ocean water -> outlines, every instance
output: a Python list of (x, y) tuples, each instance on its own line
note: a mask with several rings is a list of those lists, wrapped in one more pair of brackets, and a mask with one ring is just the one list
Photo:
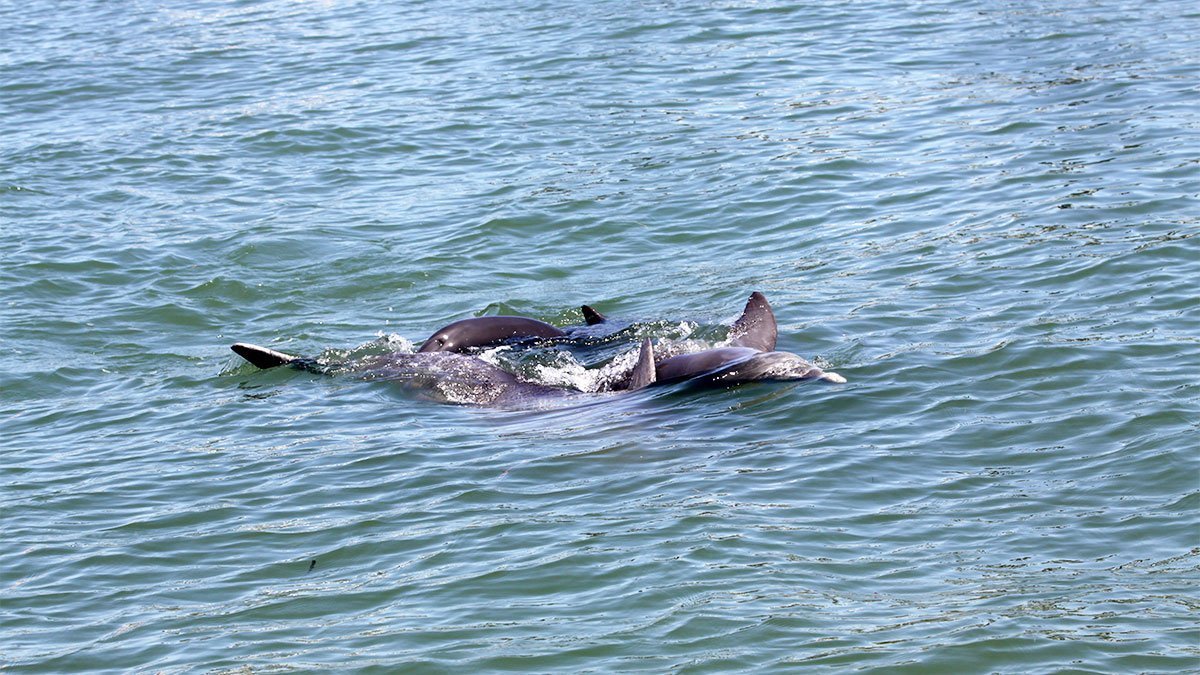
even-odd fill
[[(0, 512), (0, 667), (10, 672), (847, 672), (1200, 672), (1200, 14), (1192, 2), (816, 2), (750, 1), (549, 3), (292, 1), (34, 2), (0, 2)], [(616, 330), (589, 356), (545, 350), (532, 365), (501, 349), (488, 356), (536, 380), (594, 390), (596, 370), (628, 358), (640, 336), (666, 344), (714, 343), (754, 289), (766, 293), (779, 319), (780, 345), (844, 375), (848, 383), (760, 383), (722, 390), (669, 387), (502, 409), (432, 403), (388, 383), (249, 367), (227, 349), (239, 340), (318, 357), (407, 349), (453, 319), (509, 312), (574, 325), (585, 302), (614, 318)]]

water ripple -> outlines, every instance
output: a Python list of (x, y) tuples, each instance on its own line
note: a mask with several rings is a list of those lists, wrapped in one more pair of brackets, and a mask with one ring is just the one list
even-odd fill
[[(1182, 3), (935, 4), (730, 2), (384, 6), (271, 0), (250, 4), (168, 2), (131, 11), (86, 3), (0, 7), (5, 135), (0, 140), (3, 454), (2, 661), (13, 672), (135, 670), (716, 670), (1175, 671), (1196, 669), (1198, 417), (1197, 217), (1196, 13)], [(593, 396), (545, 409), (486, 411), (422, 403), (379, 383), (245, 368), (225, 346), (245, 339), (330, 358), (410, 347), (440, 325), (467, 316), (513, 312), (571, 325), (588, 302), (622, 326), (592, 354), (619, 369), (634, 337), (717, 339), (752, 288), (768, 293), (780, 321), (780, 345), (846, 374), (847, 385), (793, 384)], [(578, 385), (603, 379), (579, 360), (535, 355), (503, 364)]]

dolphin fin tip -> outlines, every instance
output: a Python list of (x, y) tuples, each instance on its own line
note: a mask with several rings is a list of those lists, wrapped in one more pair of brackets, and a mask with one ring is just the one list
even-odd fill
[(640, 348), (638, 361), (631, 376), (628, 390), (633, 391), (645, 388), (656, 381), (656, 369), (652, 345), (650, 338), (645, 338)]
[(587, 325), (595, 325), (607, 321), (606, 317), (595, 309), (588, 305), (582, 305), (580, 309)]

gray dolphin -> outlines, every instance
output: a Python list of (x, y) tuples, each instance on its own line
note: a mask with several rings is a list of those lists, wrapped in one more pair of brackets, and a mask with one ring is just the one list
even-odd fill
[[(246, 343), (235, 343), (230, 349), (260, 369), (288, 366), (318, 373), (349, 371), (364, 379), (396, 382), (430, 400), (457, 404), (507, 406), (582, 393), (575, 390), (526, 381), (478, 357), (456, 352), (474, 346), (484, 346), (522, 337), (566, 337), (565, 331), (527, 317), (478, 317), (453, 323), (436, 332), (416, 353), (398, 352), (369, 357), (355, 363), (324, 366), (313, 360)], [(639, 358), (629, 378), (612, 390), (634, 391), (653, 385), (684, 381), (713, 385), (729, 385), (753, 381), (819, 379), (843, 384), (846, 380), (836, 373), (826, 372), (794, 353), (775, 351), (777, 329), (775, 317), (764, 295), (754, 292), (738, 320), (730, 327), (730, 346), (671, 356), (656, 362), (653, 347), (648, 337), (640, 345)], [(592, 325), (605, 321), (603, 316), (586, 306), (585, 319)]]
[[(636, 389), (651, 385), (689, 380), (699, 384), (728, 385), (760, 380), (794, 380), (819, 379), (836, 383), (846, 383), (845, 378), (836, 373), (824, 371), (796, 354), (776, 351), (777, 325), (772, 309), (762, 292), (753, 292), (742, 314), (730, 329), (731, 346), (710, 349), (672, 356), (656, 362), (654, 375), (647, 383), (644, 378), (631, 377), (627, 389)], [(639, 363), (647, 358), (654, 359), (652, 346), (647, 338), (642, 344)]]
[[(582, 393), (571, 389), (528, 382), (478, 357), (446, 351), (419, 352), (415, 353), (398, 352), (369, 357), (359, 362), (337, 366), (322, 366), (313, 360), (246, 343), (235, 343), (230, 349), (260, 369), (286, 366), (318, 373), (327, 373), (332, 370), (346, 368), (365, 380), (380, 380), (396, 383), (428, 400), (454, 404), (505, 407), (516, 406), (548, 399), (555, 399)], [(629, 380), (640, 388), (654, 379), (654, 365), (652, 352), (644, 352)]]
[[(532, 338), (562, 338), (570, 336), (572, 327), (568, 326), (565, 330), (544, 322), (523, 316), (483, 316), (456, 321), (438, 330), (419, 347), (418, 353), (437, 352), (462, 352), (472, 348), (497, 345), (508, 341)], [(606, 317), (590, 306), (584, 305), (579, 308), (588, 327), (606, 322)]]
[(570, 390), (522, 381), (512, 374), (478, 357), (450, 352), (405, 353), (401, 352), (373, 356), (355, 363), (336, 366), (322, 366), (313, 360), (246, 343), (238, 343), (231, 346), (233, 351), (260, 369), (266, 369), (285, 366), (322, 374), (346, 368), (364, 380), (381, 380), (394, 382), (426, 399), (446, 403), (488, 406), (509, 406), (536, 399), (559, 398), (570, 394)]
[(417, 353), (442, 352), (460, 352), (473, 347), (496, 345), (515, 338), (557, 338), (567, 336), (566, 332), (554, 326), (531, 318), (516, 316), (487, 316), (461, 320), (450, 324), (438, 330), (420, 346)]

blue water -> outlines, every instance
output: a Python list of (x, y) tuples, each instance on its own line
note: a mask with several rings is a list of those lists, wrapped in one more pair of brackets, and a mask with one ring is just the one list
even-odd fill
[[(0, 3), (0, 528), (0, 665), (11, 672), (246, 672), (332, 670), (451, 672), (1161, 672), (1200, 671), (1200, 106), (1200, 13), (1188, 2), (692, 3), (62, 2)], [(249, 367), (227, 349), (238, 340), (321, 358), (411, 349), (441, 325), (474, 315), (523, 314), (559, 325), (579, 324), (583, 302), (615, 318), (620, 329), (592, 355), (541, 353), (532, 364), (503, 349), (487, 357), (533, 380), (594, 391), (597, 370), (630, 358), (639, 336), (682, 348), (716, 343), (754, 289), (767, 294), (779, 320), (779, 346), (842, 374), (849, 382), (762, 383), (708, 391), (674, 386), (510, 409), (434, 404), (390, 383)]]

